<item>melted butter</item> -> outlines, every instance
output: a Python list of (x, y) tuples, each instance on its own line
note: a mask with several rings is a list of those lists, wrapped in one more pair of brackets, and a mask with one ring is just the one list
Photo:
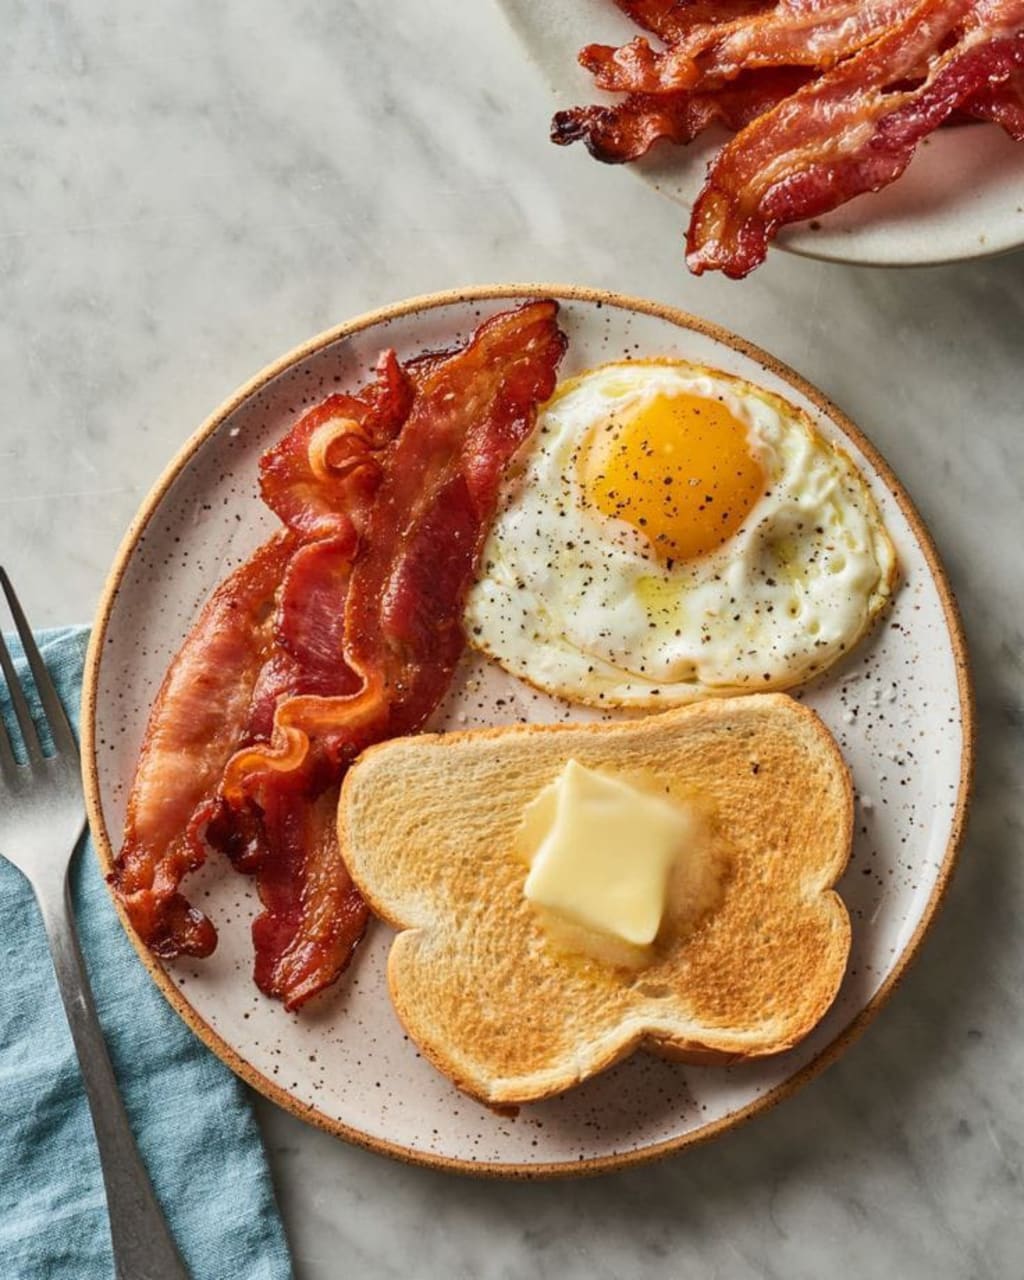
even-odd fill
[(708, 843), (706, 822), (692, 805), (664, 796), (665, 789), (649, 779), (631, 780), (591, 770), (570, 759), (559, 776), (526, 807), (517, 837), (517, 854), (531, 867), (523, 887), (549, 942), (561, 952), (581, 958), (588, 957), (617, 968), (637, 970), (653, 963), (722, 898), (722, 870)]

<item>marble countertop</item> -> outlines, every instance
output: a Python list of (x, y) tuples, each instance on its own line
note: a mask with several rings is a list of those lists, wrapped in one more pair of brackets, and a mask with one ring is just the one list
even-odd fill
[(744, 284), (688, 277), (681, 264), (679, 212), (627, 174), (546, 144), (549, 97), (491, 0), (398, 0), (385, 11), (376, 3), (170, 0), (156, 7), (101, 0), (0, 1), (0, 401), (0, 526), (3, 557), (37, 626), (90, 618), (116, 545), (148, 486), (185, 436), (235, 386), (294, 343), (357, 312), (412, 294), (477, 281), (531, 279), (582, 282), (669, 301), (729, 326), (797, 367), (861, 423), (904, 480), (932, 529), (959, 595), (975, 664), (980, 721), (976, 806), (952, 893), (920, 960), (871, 1029), (842, 1060), (802, 1093), (732, 1134), (657, 1165), (586, 1182), (524, 1185), (486, 1183), (402, 1166), (337, 1142), (264, 1103), (260, 1110), (300, 1280), (340, 1275), (470, 1277), (695, 1275), (813, 1280), (836, 1269), (851, 1277), (1006, 1277), (1020, 1273), (1024, 1066), (1022, 704), (1024, 255), (946, 268), (886, 272), (826, 265), (777, 253)]

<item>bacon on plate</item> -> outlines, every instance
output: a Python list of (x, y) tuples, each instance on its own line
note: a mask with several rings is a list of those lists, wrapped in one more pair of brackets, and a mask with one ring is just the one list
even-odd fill
[[(210, 953), (217, 939), (212, 925), (180, 894), (181, 879), (204, 859), (203, 835), (241, 871), (255, 875), (263, 910), (252, 926), (259, 988), (295, 1009), (338, 977), (363, 933), (367, 910), (346, 873), (333, 832), (337, 789), (346, 767), (365, 745), (419, 728), (443, 696), (464, 644), (460, 616), (506, 464), (532, 429), (538, 404), (551, 394), (566, 340), (557, 326), (557, 303), (540, 300), (486, 320), (463, 350), (402, 366), (386, 352), (375, 384), (354, 396), (332, 398), (305, 416), (263, 460), (263, 495), (290, 527), (215, 592), (174, 663), (152, 712), (121, 851), (111, 879), (141, 937), (163, 955)], [(176, 756), (174, 774), (157, 790), (152, 783), (168, 753)], [(226, 628), (230, 639), (213, 651), (218, 628)], [(204, 682), (216, 696), (201, 700), (198, 689)]]
[(348, 533), (354, 519), (367, 507), (380, 476), (374, 457), (396, 434), (410, 411), (415, 388), (392, 350), (383, 352), (377, 367), (376, 381), (354, 395), (334, 394), (303, 416), (280, 443), (266, 451), (260, 461), (260, 485), (262, 498), (280, 519), (304, 538), (319, 538)]
[[(241, 749), (226, 766), (222, 791), (224, 805), (239, 818), (248, 864), (256, 870), (264, 911), (254, 927), (260, 987), (294, 1007), (335, 979), (347, 956), (335, 938), (325, 945), (320, 931), (331, 914), (316, 909), (316, 894), (303, 895), (309, 849), (316, 849), (320, 865), (334, 863), (338, 878), (346, 874), (333, 838), (333, 800), (324, 807), (330, 827), (295, 841), (290, 812), (281, 817), (275, 806), (288, 793), (317, 794), (336, 786), (347, 765), (367, 744), (420, 728), (444, 694), (464, 644), (460, 613), (493, 512), (503, 468), (533, 427), (536, 406), (550, 395), (566, 340), (555, 324), (556, 304), (544, 302), (486, 321), (467, 348), (429, 370), (420, 386), (408, 421), (381, 463), (382, 478), (347, 588), (336, 664), (357, 676), (357, 687), (333, 694), (299, 694), (278, 702), (269, 739)], [(229, 819), (219, 816), (217, 841), (230, 846), (223, 829)]]
[(111, 879), (136, 932), (158, 956), (209, 955), (216, 943), (216, 932), (210, 921), (178, 892), (182, 878), (205, 862), (205, 846), (192, 821), (194, 812), (218, 785), (224, 766), (245, 730), (252, 692), (272, 641), (273, 605), (283, 574), (296, 545), (295, 536), (284, 531), (263, 546), (213, 593), (169, 670), (152, 708), (128, 805), (123, 844)]

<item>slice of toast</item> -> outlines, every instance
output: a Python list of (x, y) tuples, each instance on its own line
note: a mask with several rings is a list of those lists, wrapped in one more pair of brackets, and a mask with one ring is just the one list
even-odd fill
[[(339, 811), (340, 847), (354, 879), (376, 913), (400, 931), (389, 954), (389, 987), (398, 1015), (425, 1056), (465, 1091), (494, 1106), (526, 1102), (562, 1092), (641, 1047), (692, 1063), (728, 1062), (784, 1051), (806, 1035), (830, 1007), (846, 969), (851, 933), (847, 911), (832, 887), (848, 862), (854, 803), (848, 771), (832, 737), (815, 714), (784, 694), (766, 694), (706, 702), (637, 721), (579, 726), (528, 726), (400, 739), (368, 749), (346, 776)], [(527, 869), (515, 846), (524, 808), (570, 760), (658, 788), (702, 818), (698, 856), (713, 870), (717, 890), (699, 912), (676, 911), (641, 966), (609, 963), (567, 943), (522, 893)]]

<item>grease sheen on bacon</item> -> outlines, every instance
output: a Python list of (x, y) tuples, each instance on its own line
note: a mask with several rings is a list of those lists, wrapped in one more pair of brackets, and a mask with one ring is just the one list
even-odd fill
[[(153, 708), (112, 883), (142, 939), (163, 955), (210, 953), (217, 939), (212, 925), (180, 894), (180, 882), (205, 856), (202, 833), (242, 871), (255, 876), (263, 910), (253, 925), (256, 980), (261, 989), (295, 1009), (339, 976), (366, 926), (366, 908), (345, 871), (335, 840), (333, 814), (340, 777), (359, 750), (380, 738), (419, 728), (444, 694), (463, 646), (461, 608), (490, 521), (503, 468), (533, 427), (537, 404), (551, 394), (566, 339), (557, 326), (557, 303), (533, 302), (487, 320), (462, 351), (401, 366), (386, 352), (375, 383), (354, 397), (334, 397), (308, 414), (263, 460), (263, 495), (290, 526), (217, 590), (186, 641)], [(175, 776), (162, 781), (159, 766), (175, 756)], [(208, 706), (198, 697), (197, 683), (214, 694)], [(210, 643), (224, 633), (215, 657)]]

